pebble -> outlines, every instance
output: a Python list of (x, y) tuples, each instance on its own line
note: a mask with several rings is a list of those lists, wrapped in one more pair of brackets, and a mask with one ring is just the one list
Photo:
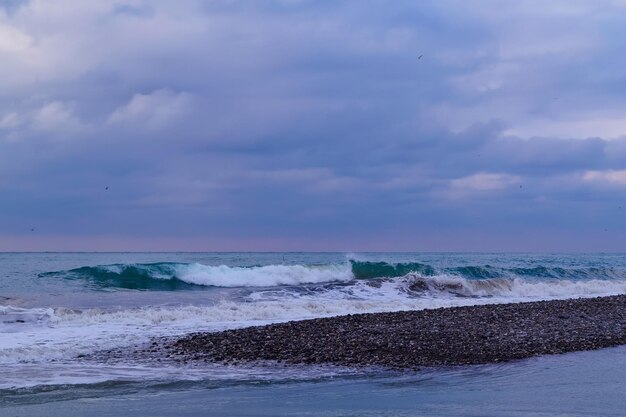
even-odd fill
[(427, 310), (386, 313), (359, 314), (299, 321), (211, 333), (194, 333), (176, 340), (162, 342), (163, 350), (182, 362), (205, 361), (227, 363), (236, 362), (276, 361), (291, 364), (331, 364), (343, 366), (380, 366), (394, 368), (418, 368), (422, 366), (483, 364), (516, 360), (539, 355), (596, 349), (626, 344), (626, 296), (620, 296), (446, 308)]

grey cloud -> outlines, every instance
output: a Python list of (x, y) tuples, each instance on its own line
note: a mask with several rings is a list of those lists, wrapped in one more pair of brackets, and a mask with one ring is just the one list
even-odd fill
[[(334, 239), (348, 246), (380, 236), (397, 236), (405, 249), (411, 241), (453, 234), (493, 233), (494, 241), (527, 230), (538, 235), (549, 226), (551, 234), (621, 225), (617, 207), (623, 188), (608, 172), (626, 169), (626, 140), (597, 133), (594, 138), (559, 133), (555, 120), (572, 111), (590, 123), (607, 112), (622, 105), (623, 72), (608, 57), (621, 46), (614, 36), (620, 17), (607, 17), (614, 29), (598, 29), (603, 13), (591, 9), (591, 22), (574, 29), (556, 21), (564, 17), (519, 6), (499, 17), (490, 2), (479, 2), (471, 11), (461, 2), (236, 2), (181, 2), (179, 6), (156, 1), (147, 8), (115, 2), (86, 6), (69, 15), (53, 11), (45, 24), (40, 24), (42, 5), (25, 5), (4, 18), (24, 40), (23, 50), (0, 48), (0, 59), (18, 57), (8, 70), (13, 80), (0, 103), (0, 236), (17, 235), (35, 222), (42, 234), (77, 236), (169, 236), (173, 238), (216, 236), (235, 240), (268, 237), (288, 240), (309, 236), (322, 243)], [(570, 32), (575, 40), (590, 34), (600, 65), (577, 55), (577, 49), (566, 41)], [(541, 35), (555, 35), (547, 51), (520, 23), (505, 27), (520, 16)], [(531, 124), (549, 129), (551, 134), (519, 135)], [(558, 108), (551, 100), (556, 94), (561, 98)], [(24, 63), (27, 57), (35, 63), (35, 70)]]
[(28, 0), (3, 0), (1, 1), (0, 2), (0, 8), (2, 8), (8, 13), (13, 13), (22, 6), (28, 3)]
[(113, 6), (113, 14), (127, 15), (135, 17), (147, 17), (152, 16), (154, 11), (150, 8), (144, 5), (141, 7), (131, 4), (117, 4)]

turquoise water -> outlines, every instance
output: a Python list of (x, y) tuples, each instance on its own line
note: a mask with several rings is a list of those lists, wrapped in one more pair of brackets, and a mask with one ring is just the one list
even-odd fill
[(207, 415), (395, 415), (509, 416), (528, 415), (623, 415), (626, 372), (626, 348), (618, 348), (537, 358), (507, 364), (402, 372), (372, 369), (267, 365), (190, 367), (133, 358), (89, 359), (91, 353), (108, 349), (140, 345), (158, 337), (341, 314), (593, 296), (626, 293), (626, 255), (499, 254), (194, 253), (35, 253), (31, 254), (0, 254), (0, 415), (32, 416)]

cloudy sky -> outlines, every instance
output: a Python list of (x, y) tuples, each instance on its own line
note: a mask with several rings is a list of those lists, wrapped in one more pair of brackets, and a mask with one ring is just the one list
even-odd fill
[(0, 5), (0, 250), (181, 250), (626, 251), (626, 1), (372, 0), (177, 0), (1, 0)]

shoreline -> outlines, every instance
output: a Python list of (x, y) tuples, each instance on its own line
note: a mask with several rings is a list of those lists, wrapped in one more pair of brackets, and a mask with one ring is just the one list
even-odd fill
[(169, 358), (181, 362), (241, 363), (270, 361), (288, 364), (307, 364), (358, 367), (418, 368), (428, 366), (468, 365), (504, 362), (542, 355), (597, 349), (626, 344), (626, 295), (604, 297), (442, 308), (437, 309), (383, 313), (367, 313), (296, 321), (208, 333), (193, 333), (175, 340), (163, 341), (161, 347)]

